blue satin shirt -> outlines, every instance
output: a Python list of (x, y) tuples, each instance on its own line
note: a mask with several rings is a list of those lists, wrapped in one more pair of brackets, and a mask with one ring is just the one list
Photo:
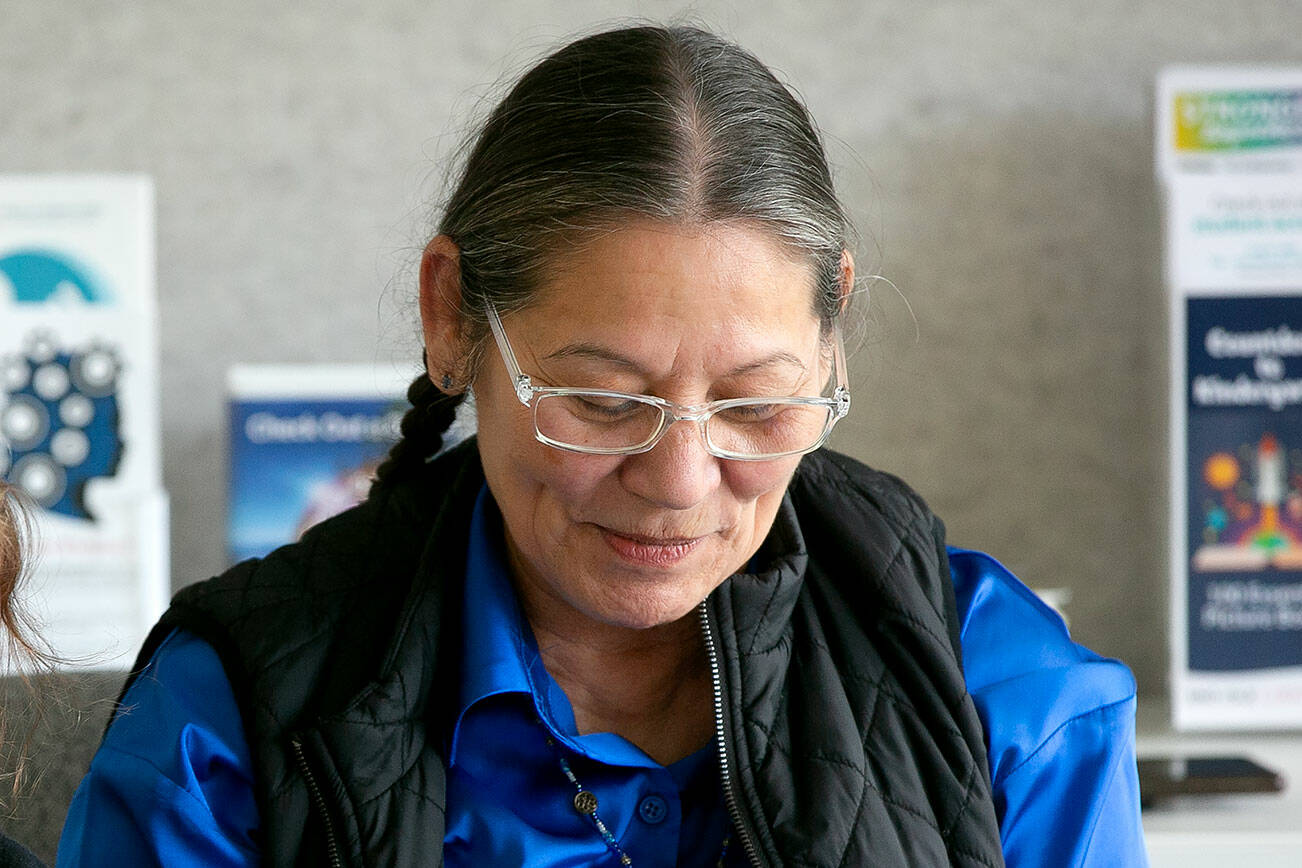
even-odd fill
[[(598, 815), (635, 866), (714, 866), (730, 834), (713, 743), (671, 766), (661, 766), (628, 741), (611, 733), (578, 734), (569, 700), (543, 667), (499, 553), (500, 517), (482, 493), (474, 515), (467, 566), (466, 627), (459, 716), (449, 747), (448, 815), (444, 851), (446, 865), (619, 866), (617, 854), (573, 807), (574, 789), (559, 760), (598, 798)], [(949, 554), (960, 619), (966, 681), (986, 730), (995, 801), (1009, 868), (1047, 866), (1145, 866), (1134, 753), (1135, 685), (1124, 665), (1098, 656), (1071, 641), (1060, 619), (990, 556), (953, 548)], [(57, 866), (136, 864), (238, 866), (260, 865), (251, 761), (233, 692), (212, 647), (179, 631), (167, 639), (129, 692), (71, 805), (59, 849)], [(734, 841), (724, 859), (729, 868), (746, 864)]]

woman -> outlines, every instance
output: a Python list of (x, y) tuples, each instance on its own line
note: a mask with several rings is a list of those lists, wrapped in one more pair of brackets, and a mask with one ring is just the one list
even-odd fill
[[(818, 447), (850, 404), (840, 332), (853, 291), (853, 264), (821, 145), (804, 108), (752, 55), (696, 29), (631, 28), (582, 38), (530, 70), (486, 121), (419, 267), (426, 375), (413, 382), (402, 434), (365, 504), (268, 557), (181, 592), (141, 652), (142, 666), (70, 811), (59, 864), (169, 864), (726, 865), (1143, 864), (1133, 761), (1133, 683), (1123, 667), (1082, 650), (1016, 580), (984, 555), (945, 549), (941, 524), (903, 483)], [(473, 389), (479, 437), (432, 461), (459, 402)]]
[[(18, 605), (17, 592), (24, 574), (24, 546), (27, 522), (16, 491), (0, 478), (0, 643), (5, 672), (32, 666), (45, 669), (50, 656), (31, 636), (27, 619)], [(0, 804), (12, 805), (20, 791), (23, 778), (23, 751), (21, 747), (13, 757), (9, 751), (10, 733), (0, 710), (0, 747), (5, 748), (6, 759), (18, 761), (16, 767), (7, 774), (12, 783), (6, 798), (0, 800)], [(0, 866), (16, 868), (39, 868), (40, 863), (26, 848), (0, 833)]]

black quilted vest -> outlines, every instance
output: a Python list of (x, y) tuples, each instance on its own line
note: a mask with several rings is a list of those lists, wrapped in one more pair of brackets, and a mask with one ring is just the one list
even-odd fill
[[(771, 533), (754, 561), (763, 569), (724, 581), (703, 606), (702, 621), (715, 649), (730, 802), (757, 864), (767, 866), (1002, 866), (981, 724), (964, 684), (954, 630), (956, 618), (941, 524), (902, 482), (823, 449), (802, 460)], [(473, 440), (358, 507), (311, 530), (302, 541), (180, 592), (142, 649), (138, 668), (172, 629), (183, 626), (215, 646), (235, 689), (254, 762), (266, 865), (428, 866), (440, 864), (445, 821), (445, 743), (455, 705), (462, 588), (470, 513), (483, 479)]]

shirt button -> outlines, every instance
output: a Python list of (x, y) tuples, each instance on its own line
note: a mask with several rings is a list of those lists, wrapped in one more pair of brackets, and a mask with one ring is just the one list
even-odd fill
[(648, 824), (655, 825), (664, 821), (668, 813), (668, 806), (664, 798), (658, 795), (649, 795), (642, 799), (638, 807), (638, 813), (642, 820)]

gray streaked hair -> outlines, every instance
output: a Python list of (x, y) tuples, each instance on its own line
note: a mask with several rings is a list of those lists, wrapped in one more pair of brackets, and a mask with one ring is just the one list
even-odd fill
[(758, 59), (733, 43), (694, 27), (636, 27), (591, 35), (563, 47), (527, 72), (489, 116), (472, 147), (438, 228), (461, 248), (463, 316), (481, 322), (484, 301), (490, 301), (502, 312), (527, 306), (549, 252), (579, 233), (615, 229), (633, 216), (689, 225), (721, 221), (749, 222), (772, 233), (809, 262), (817, 280), (814, 310), (828, 320), (841, 308), (840, 259), (848, 231), (847, 219), (835, 195), (822, 143), (806, 108)]
[[(847, 245), (848, 220), (835, 194), (822, 142), (806, 107), (754, 55), (718, 36), (697, 28), (640, 26), (594, 34), (567, 44), (527, 71), (491, 113), (465, 152), (464, 164), (436, 228), (460, 248), (461, 314), (472, 355), (466, 373), (472, 372), (487, 335), (486, 304), (504, 314), (530, 305), (550, 257), (591, 233), (614, 231), (632, 219), (643, 218), (684, 225), (703, 225), (718, 221), (745, 223), (771, 233), (808, 264), (815, 279), (810, 307), (827, 327), (842, 309), (841, 256)], [(422, 376), (408, 392), (414, 406), (403, 423), (404, 437), (379, 473), (381, 482), (399, 466), (436, 453), (457, 399), (443, 395)]]

